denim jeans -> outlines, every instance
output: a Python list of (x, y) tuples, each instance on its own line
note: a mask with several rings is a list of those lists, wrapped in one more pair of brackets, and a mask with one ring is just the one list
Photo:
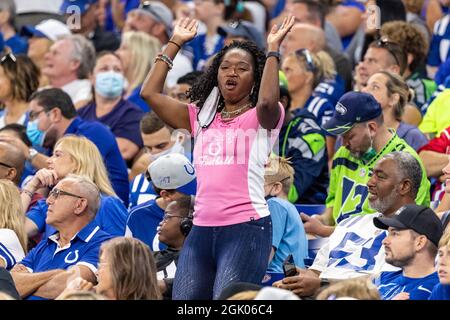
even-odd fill
[(233, 225), (218, 227), (206, 227), (194, 226), (190, 232), (184, 244), (178, 261), (173, 290), (173, 300), (217, 299), (223, 289), (233, 282), (248, 282), (260, 284), (267, 268), (272, 242), (272, 231), (271, 218), (268, 216), (260, 219)]

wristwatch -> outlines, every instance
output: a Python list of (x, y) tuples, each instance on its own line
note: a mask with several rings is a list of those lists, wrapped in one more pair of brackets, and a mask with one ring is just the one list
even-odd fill
[(30, 148), (29, 151), (29, 155), (27, 160), (30, 162), (32, 162), (32, 160), (35, 159), (33, 158), (37, 156), (39, 152), (35, 149), (34, 148)]

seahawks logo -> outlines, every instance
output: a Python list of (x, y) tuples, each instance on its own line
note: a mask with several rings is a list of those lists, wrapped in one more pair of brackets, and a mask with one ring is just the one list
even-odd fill
[(342, 116), (346, 114), (347, 113), (347, 109), (344, 105), (339, 102), (336, 105), (335, 110)]

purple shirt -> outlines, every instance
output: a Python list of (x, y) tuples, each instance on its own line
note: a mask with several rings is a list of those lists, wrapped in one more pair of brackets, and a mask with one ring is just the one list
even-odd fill
[(143, 147), (143, 143), (140, 132), (140, 121), (144, 114), (144, 112), (136, 105), (128, 101), (121, 99), (113, 109), (107, 114), (101, 117), (97, 117), (96, 112), (96, 104), (93, 102), (82, 108), (77, 111), (79, 116), (84, 120), (99, 121), (110, 128), (116, 138), (118, 137), (127, 139), (136, 144), (139, 148)]

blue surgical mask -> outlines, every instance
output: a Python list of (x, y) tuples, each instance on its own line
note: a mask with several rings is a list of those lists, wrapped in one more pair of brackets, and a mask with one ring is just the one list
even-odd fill
[(96, 75), (95, 86), (96, 93), (106, 98), (116, 98), (122, 95), (124, 88), (125, 83), (123, 74), (113, 71), (109, 71), (105, 72), (101, 72)]
[(29, 139), (33, 146), (43, 146), (44, 141), (45, 137), (45, 132), (40, 130), (39, 131), (38, 124), (39, 126), (39, 121), (37, 118), (36, 120), (28, 122), (26, 132)]

